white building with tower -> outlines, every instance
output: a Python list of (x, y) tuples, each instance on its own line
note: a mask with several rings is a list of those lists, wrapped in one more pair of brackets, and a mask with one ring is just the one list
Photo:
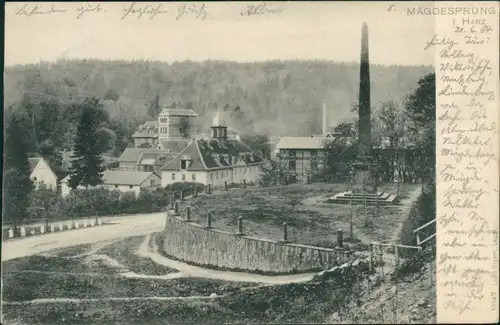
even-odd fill
[(226, 184), (247, 182), (245, 183), (254, 183), (258, 181), (264, 161), (261, 157), (257, 156), (252, 150), (238, 138), (228, 137), (228, 127), (224, 116), (224, 112), (218, 109), (214, 117), (211, 129), (211, 136), (203, 136), (191, 139), (186, 147), (176, 157), (161, 168), (161, 178), (163, 187), (176, 182), (196, 182), (215, 187), (221, 187)]

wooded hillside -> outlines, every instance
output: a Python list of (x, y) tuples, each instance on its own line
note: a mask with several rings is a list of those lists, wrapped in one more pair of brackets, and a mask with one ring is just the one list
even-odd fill
[[(330, 122), (334, 124), (354, 115), (350, 108), (357, 102), (359, 72), (359, 65), (355, 63), (338, 63), (323, 61), (279, 61), (243, 63), (217, 61), (168, 63), (143, 61), (63, 60), (56, 63), (7, 67), (5, 71), (5, 107), (29, 107), (34, 115), (35, 124), (52, 123), (52, 129), (60, 130), (65, 143), (69, 143), (74, 130), (77, 113), (68, 108), (87, 97), (95, 96), (100, 99), (112, 122), (122, 124), (122, 137), (130, 136), (139, 122), (156, 118), (155, 96), (160, 95), (160, 107), (174, 102), (191, 106), (199, 115), (199, 127), (207, 131), (216, 107), (223, 108), (226, 104), (232, 112), (231, 126), (243, 132), (256, 132), (271, 135), (304, 135), (321, 132), (321, 101), (327, 99), (330, 112)], [(390, 100), (398, 101), (416, 88), (418, 80), (435, 69), (430, 66), (388, 66), (371, 65), (372, 106), (377, 107), (378, 103)], [(53, 105), (66, 108), (64, 115), (54, 109)], [(55, 114), (49, 117), (41, 111), (51, 111)], [(116, 133), (115, 127), (109, 127)]]

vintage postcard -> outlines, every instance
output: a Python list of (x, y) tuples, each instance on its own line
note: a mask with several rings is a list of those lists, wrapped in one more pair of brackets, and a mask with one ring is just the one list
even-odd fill
[(87, 2), (7, 2), (5, 6), (4, 127), (1, 322), (8, 325), (117, 324), (289, 324), (294, 323), (351, 324), (498, 323), (499, 136), (499, 2), (390, 2), (384, 1), (278, 2), (111, 2)]

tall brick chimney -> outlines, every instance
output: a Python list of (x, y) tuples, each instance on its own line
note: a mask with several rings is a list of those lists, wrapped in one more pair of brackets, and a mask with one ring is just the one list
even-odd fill
[(328, 113), (325, 99), (322, 103), (322, 134), (325, 135), (328, 133)]

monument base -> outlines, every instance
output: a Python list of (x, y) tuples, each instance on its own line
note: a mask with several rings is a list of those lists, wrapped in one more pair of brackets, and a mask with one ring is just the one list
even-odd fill
[(354, 204), (381, 205), (393, 204), (397, 203), (397, 195), (389, 193), (377, 191), (377, 185), (375, 180), (373, 179), (371, 171), (371, 157), (360, 157), (354, 166), (353, 184), (350, 191), (342, 192), (335, 195), (326, 200), (326, 203)]
[(389, 205), (398, 203), (398, 199), (397, 195), (385, 192), (369, 193), (354, 193), (350, 191), (338, 193), (331, 197), (326, 200), (325, 203), (350, 204), (358, 204), (377, 205), (375, 204), (384, 205)]

